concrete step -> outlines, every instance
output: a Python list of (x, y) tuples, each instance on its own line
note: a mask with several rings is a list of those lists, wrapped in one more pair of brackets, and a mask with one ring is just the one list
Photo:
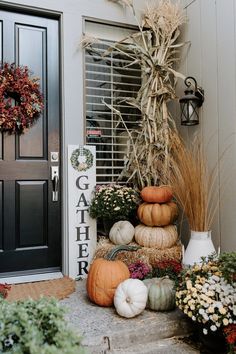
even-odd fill
[(176, 338), (172, 338), (170, 339), (160, 340), (160, 341), (148, 343), (149, 344), (141, 344), (127, 348), (117, 349), (107, 351), (107, 354), (199, 354), (198, 350), (185, 343), (175, 339)]
[[(157, 344), (160, 351), (164, 349), (167, 342), (159, 342), (174, 337), (182, 337), (189, 336), (192, 332), (191, 322), (178, 309), (168, 312), (157, 312), (149, 310), (145, 310), (141, 315), (131, 319), (126, 319), (119, 316), (113, 307), (109, 308), (100, 307), (90, 302), (87, 296), (85, 286), (85, 281), (78, 281), (76, 291), (68, 298), (61, 301), (62, 304), (67, 307), (68, 312), (66, 317), (70, 324), (83, 338), (82, 344), (87, 348), (91, 354), (98, 354), (113, 353), (114, 350), (120, 350), (116, 353), (135, 353), (135, 351), (131, 352), (127, 351), (132, 349), (139, 350), (134, 348), (152, 348), (149, 350), (156, 350)], [(149, 353), (148, 351), (144, 352), (140, 349), (137, 353)], [(150, 353), (158, 353), (157, 351), (150, 351)]]

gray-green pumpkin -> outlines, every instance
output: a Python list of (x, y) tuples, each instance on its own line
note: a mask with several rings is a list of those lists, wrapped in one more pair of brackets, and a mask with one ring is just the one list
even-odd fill
[(169, 277), (164, 277), (162, 278), (153, 278), (149, 284), (148, 285), (148, 296), (147, 307), (150, 309), (157, 311), (166, 311), (173, 310), (175, 307), (175, 292), (174, 285), (175, 285), (174, 281), (168, 278)]

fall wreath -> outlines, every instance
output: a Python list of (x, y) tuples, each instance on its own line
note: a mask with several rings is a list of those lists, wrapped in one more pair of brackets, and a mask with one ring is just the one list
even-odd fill
[(43, 97), (40, 91), (39, 82), (39, 78), (29, 78), (29, 70), (27, 66), (17, 66), (14, 64), (4, 63), (0, 68), (0, 132), (8, 131), (10, 133), (22, 133), (33, 124), (43, 110)]

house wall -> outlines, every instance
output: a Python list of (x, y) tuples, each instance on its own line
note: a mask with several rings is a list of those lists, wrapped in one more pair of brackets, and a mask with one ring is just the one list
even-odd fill
[[(62, 139), (63, 149), (62, 153), (64, 158), (62, 178), (63, 190), (63, 246), (63, 273), (68, 274), (69, 255), (68, 254), (69, 249), (68, 242), (68, 211), (67, 172), (67, 150), (68, 144), (73, 145), (84, 144), (84, 121), (83, 68), (83, 53), (80, 46), (83, 30), (83, 17), (90, 17), (102, 20), (135, 25), (134, 19), (130, 11), (107, 0), (20, 0), (4, 1), (0, 0), (0, 8), (6, 6), (13, 10), (18, 9), (34, 10), (40, 13), (54, 13), (60, 15), (61, 19), (61, 50), (62, 102)], [(138, 13), (140, 8), (143, 8), (143, 0), (135, 0), (135, 5)]]
[[(185, 47), (182, 56), (180, 71), (188, 75), (194, 76), (205, 91), (205, 101), (201, 110), (201, 121), (198, 127), (180, 127), (179, 122), (179, 113), (177, 103), (174, 110), (176, 117), (177, 124), (184, 138), (191, 141), (194, 132), (200, 129), (206, 150), (209, 164), (211, 168), (217, 165), (219, 169), (218, 186), (215, 191), (219, 205), (213, 225), (212, 232), (215, 246), (221, 245), (222, 250), (236, 250), (236, 238), (234, 233), (236, 182), (236, 153), (236, 140), (235, 136), (236, 126), (236, 95), (235, 54), (236, 34), (235, 25), (236, 5), (234, 0), (227, 0), (227, 6), (220, 0), (182, 0), (186, 7), (188, 22), (183, 28), (183, 40), (191, 40), (191, 45)], [(83, 115), (84, 104), (83, 87), (83, 57), (80, 44), (83, 28), (83, 17), (90, 17), (122, 23), (135, 24), (132, 14), (127, 10), (107, 0), (19, 0), (4, 1), (0, 0), (0, 6), (7, 5), (13, 8), (32, 8), (41, 12), (54, 12), (61, 15), (61, 58), (62, 94), (63, 156), (67, 157), (67, 144), (84, 144), (84, 120)], [(67, 161), (65, 157), (63, 168), (63, 236), (64, 243), (63, 271), (66, 275), (68, 269), (68, 236), (67, 175)], [(136, 9), (143, 8), (143, 0), (135, 0)], [(183, 94), (183, 83), (179, 83), (178, 88), (179, 97)], [(185, 231), (186, 241), (188, 236)]]
[[(182, 39), (192, 43), (182, 51), (182, 62), (180, 71), (189, 76), (194, 76), (205, 91), (205, 101), (201, 109), (200, 125), (196, 127), (179, 127), (186, 141), (191, 141), (195, 132), (200, 131), (204, 144), (209, 166), (211, 170), (216, 167), (218, 171), (217, 185), (214, 191), (217, 200), (214, 207), (218, 207), (212, 227), (212, 235), (216, 248), (220, 245), (222, 251), (236, 251), (235, 221), (236, 215), (236, 134), (236, 28), (236, 4), (234, 0), (223, 1), (219, 0), (186, 0), (185, 5), (188, 22), (184, 27)], [(178, 87), (179, 96), (183, 95), (183, 84)]]

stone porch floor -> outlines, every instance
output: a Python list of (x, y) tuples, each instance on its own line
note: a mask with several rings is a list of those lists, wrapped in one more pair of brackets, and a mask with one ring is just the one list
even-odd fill
[(199, 354), (199, 351), (176, 338), (187, 337), (191, 332), (191, 323), (182, 314), (178, 309), (170, 312), (157, 312), (146, 310), (140, 315), (132, 319), (124, 319), (117, 315), (114, 308), (103, 308), (91, 303), (87, 298), (85, 286), (85, 281), (77, 281), (76, 292), (60, 302), (68, 309), (66, 317), (73, 329), (80, 334), (83, 338), (82, 344), (87, 348), (88, 353), (95, 354), (156, 354), (160, 353), (165, 354)]

